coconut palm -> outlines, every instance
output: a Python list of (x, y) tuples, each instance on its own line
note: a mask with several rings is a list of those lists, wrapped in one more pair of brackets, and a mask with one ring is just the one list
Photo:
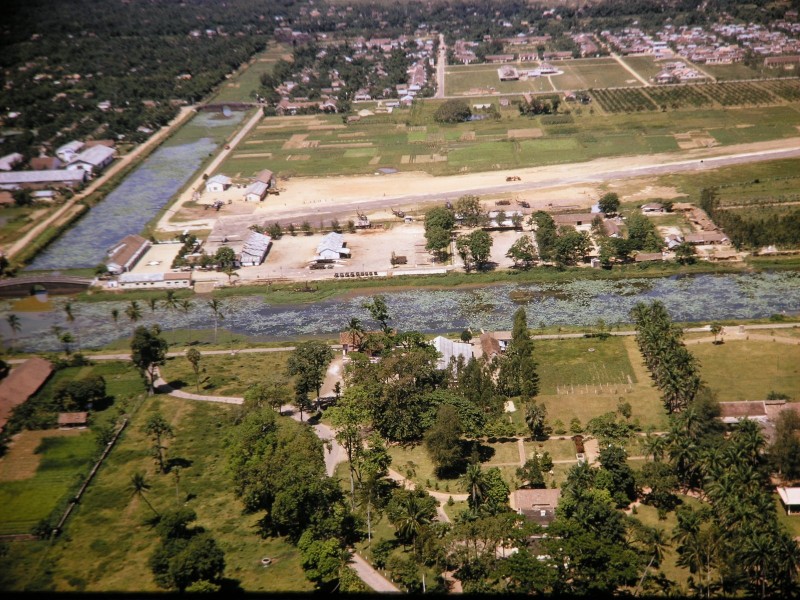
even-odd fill
[(218, 324), (220, 320), (224, 320), (225, 317), (222, 311), (222, 304), (216, 299), (211, 299), (207, 304), (212, 311), (214, 318), (214, 344), (218, 343), (217, 342)]
[(128, 318), (134, 324), (142, 319), (142, 312), (140, 306), (136, 300), (131, 300), (128, 305), (125, 309), (125, 313)]
[(147, 301), (148, 306), (153, 313), (155, 312), (158, 306), (158, 300), (154, 298), (149, 298)]
[(135, 472), (131, 477), (130, 487), (133, 495), (141, 498), (147, 504), (157, 517), (160, 516), (158, 512), (152, 505), (145, 495), (145, 492), (149, 491), (150, 487), (146, 480), (144, 473), (139, 472)]
[(119, 316), (119, 309), (115, 308), (112, 308), (111, 313), (112, 318), (115, 324), (119, 323), (118, 322)]
[(192, 308), (193, 308), (194, 304), (191, 300), (187, 299), (182, 299), (179, 303), (180, 310), (186, 314), (188, 314)]
[(410, 493), (403, 499), (402, 506), (402, 512), (396, 519), (393, 524), (395, 527), (398, 535), (401, 539), (410, 541), (414, 547), (416, 539), (424, 526), (430, 523), (431, 520), (426, 510), (415, 493)]
[(163, 302), (165, 307), (170, 310), (175, 310), (178, 306), (178, 300), (175, 295), (175, 290), (167, 290), (166, 297)]
[(663, 559), (665, 550), (669, 546), (669, 542), (663, 529), (656, 527), (644, 527), (637, 529), (637, 534), (641, 542), (645, 545), (646, 551), (651, 552), (651, 559), (646, 567), (634, 593), (634, 596), (638, 595), (651, 567), (655, 566), (658, 567)]
[(484, 474), (479, 463), (472, 463), (467, 466), (466, 472), (460, 478), (465, 489), (470, 496), (470, 507), (473, 511), (477, 511), (484, 497), (485, 493), (486, 483)]
[(16, 345), (16, 338), (21, 329), (21, 321), (19, 317), (15, 314), (11, 313), (12, 314), (7, 315), (6, 320), (11, 330), (12, 334), (12, 342), (15, 347)]
[[(67, 302), (64, 306), (64, 310), (67, 322), (68, 322), (71, 329), (74, 329), (75, 315), (74, 317), (73, 308), (71, 302)], [(77, 331), (74, 332), (75, 338), (77, 345), (78, 351), (80, 351), (80, 339)]]

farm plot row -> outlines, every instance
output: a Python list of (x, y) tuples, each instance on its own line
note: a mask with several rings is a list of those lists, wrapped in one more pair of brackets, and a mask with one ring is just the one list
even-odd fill
[(589, 91), (603, 110), (609, 113), (636, 112), (669, 109), (701, 108), (717, 104), (725, 107), (744, 106), (774, 105), (786, 101), (800, 101), (800, 79), (774, 80), (759, 82), (730, 82), (643, 88), (597, 89)]

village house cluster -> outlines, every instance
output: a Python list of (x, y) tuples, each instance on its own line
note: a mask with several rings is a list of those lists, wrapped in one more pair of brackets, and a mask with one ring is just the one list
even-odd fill
[[(347, 45), (336, 45), (321, 38), (317, 40), (309, 34), (295, 31), (284, 31), (283, 36), (298, 44), (316, 41), (326, 44), (316, 54), (317, 61), (332, 57), (338, 61), (335, 66), (326, 70), (321, 66), (306, 66), (291, 79), (281, 82), (275, 89), (281, 98), (274, 107), (278, 115), (294, 115), (305, 111), (340, 112), (342, 99), (358, 102), (380, 99), (397, 99), (395, 106), (408, 105), (429, 86), (429, 74), (434, 68), (434, 41), (423, 37), (367, 38), (360, 36), (348, 41)], [(407, 65), (404, 83), (387, 84), (390, 75), (388, 63), (397, 52), (402, 52)], [(367, 80), (356, 84), (347, 80), (344, 64), (362, 60), (371, 66), (366, 73)], [(314, 86), (316, 81), (331, 82), (319, 89), (319, 99), (297, 96), (297, 90)]]
[(96, 140), (84, 142), (77, 140), (73, 140), (57, 148), (52, 157), (44, 154), (31, 159), (26, 165), (22, 153), (13, 153), (0, 158), (0, 193), (7, 192), (0, 197), (0, 202), (9, 203), (8, 192), (23, 189), (39, 190), (35, 198), (43, 199), (52, 198), (56, 194), (51, 188), (76, 188), (100, 173), (111, 164), (116, 156), (115, 144), (113, 140)]

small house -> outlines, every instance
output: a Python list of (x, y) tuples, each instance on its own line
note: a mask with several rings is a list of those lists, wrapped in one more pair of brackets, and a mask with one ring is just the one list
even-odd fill
[(796, 487), (778, 487), (777, 490), (779, 496), (782, 504), (788, 515), (800, 514), (800, 488)]
[(246, 190), (244, 196), (245, 201), (250, 202), (258, 202), (263, 201), (267, 194), (268, 189), (268, 185), (261, 181), (254, 181)]
[(83, 142), (77, 140), (73, 140), (57, 148), (55, 152), (56, 156), (63, 162), (67, 164), (73, 161), (84, 146)]
[(220, 193), (226, 190), (230, 187), (232, 182), (231, 178), (222, 174), (217, 174), (207, 180), (205, 184), (205, 192)]
[(268, 252), (271, 245), (271, 237), (252, 230), (245, 239), (240, 254), (240, 263), (242, 267), (251, 266), (258, 266), (263, 262)]
[(68, 164), (67, 169), (73, 170), (80, 169), (85, 171), (90, 174), (98, 173), (104, 170), (113, 160), (116, 152), (114, 148), (110, 148), (103, 145), (96, 145), (84, 150), (79, 154)]
[(39, 357), (33, 357), (18, 365), (13, 367), (7, 377), (0, 381), (0, 432), (4, 428), (14, 409), (25, 402), (41, 388), (49, 378), (53, 371), (53, 366), (49, 361)]
[(75, 429), (88, 427), (88, 412), (70, 412), (68, 413), (59, 413), (58, 418), (58, 427), (61, 429)]
[(265, 169), (256, 174), (255, 180), (266, 184), (268, 188), (272, 188), (276, 185), (276, 181), (274, 173), (270, 169)]
[(554, 221), (557, 226), (571, 226), (575, 227), (583, 225), (590, 225), (597, 214), (604, 217), (603, 213), (598, 213), (594, 214), (590, 213), (562, 213), (552, 215)]
[(5, 171), (10, 171), (17, 165), (24, 161), (24, 156), (21, 154), (16, 152), (0, 157), (0, 170)]
[(710, 245), (727, 243), (730, 240), (722, 232), (716, 231), (705, 231), (700, 233), (688, 234), (685, 237), (685, 242), (694, 245)]
[(547, 527), (555, 518), (556, 509), (561, 495), (561, 490), (557, 488), (555, 489), (522, 489), (516, 490), (510, 494), (509, 502), (512, 510), (543, 527)]
[(662, 203), (648, 203), (641, 206), (641, 210), (643, 214), (662, 214), (666, 211)]

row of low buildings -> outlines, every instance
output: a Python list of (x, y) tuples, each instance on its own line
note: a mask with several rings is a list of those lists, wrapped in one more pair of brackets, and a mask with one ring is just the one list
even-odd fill
[[(270, 170), (264, 169), (255, 176), (243, 193), (243, 200), (250, 202), (256, 202), (263, 201), (267, 194), (276, 191), (277, 184), (275, 174)], [(208, 193), (223, 193), (233, 186), (233, 179), (223, 174), (218, 174), (209, 178), (205, 183), (205, 191)]]
[(85, 143), (77, 140), (68, 143), (56, 149), (55, 156), (39, 156), (28, 162), (29, 170), (12, 170), (24, 163), (24, 157), (18, 153), (13, 153), (0, 158), (0, 189), (17, 189), (21, 188), (36, 189), (47, 187), (76, 187), (84, 183), (89, 178), (100, 173), (112, 163), (116, 155), (116, 151), (113, 142), (105, 140)]

